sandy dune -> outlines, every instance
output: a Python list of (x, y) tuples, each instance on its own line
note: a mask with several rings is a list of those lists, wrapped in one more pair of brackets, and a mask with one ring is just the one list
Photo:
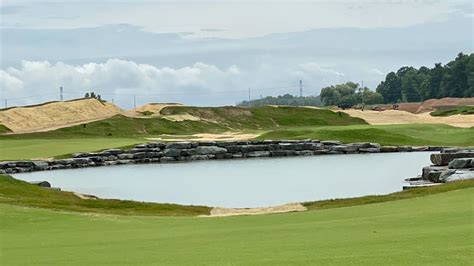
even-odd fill
[(153, 116), (159, 116), (162, 109), (169, 106), (182, 106), (182, 104), (176, 103), (149, 103), (151, 104), (146, 104), (133, 109), (133, 111), (138, 112), (152, 112), (153, 114)]
[(112, 104), (107, 102), (103, 103), (95, 99), (81, 99), (71, 101), (46, 103), (42, 105), (34, 106), (16, 107), (0, 111), (0, 123), (6, 126), (15, 133), (26, 133), (53, 130), (58, 128), (71, 126), (75, 125), (99, 120), (111, 117), (120, 114), (124, 114), (127, 112)]
[(370, 124), (373, 125), (405, 124), (415, 123), (430, 124), (447, 124), (452, 126), (468, 128), (474, 126), (474, 115), (456, 115), (445, 117), (433, 117), (428, 113), (424, 113), (416, 114), (404, 111), (393, 110), (379, 111), (372, 111), (368, 110), (364, 111), (350, 109), (352, 110), (344, 110), (342, 111), (354, 117), (362, 118)]

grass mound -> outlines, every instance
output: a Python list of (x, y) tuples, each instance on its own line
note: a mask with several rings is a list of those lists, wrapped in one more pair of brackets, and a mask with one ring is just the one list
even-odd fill
[(436, 116), (445, 117), (455, 115), (459, 115), (457, 114), (464, 115), (474, 115), (474, 106), (453, 106), (455, 107), (443, 108), (442, 108), (430, 113), (431, 116)]
[(182, 115), (187, 114), (210, 121), (214, 121), (224, 125), (230, 128), (241, 129), (265, 129), (277, 127), (286, 127), (290, 126), (297, 127), (303, 126), (344, 125), (350, 125), (367, 124), (364, 120), (352, 117), (342, 112), (334, 112), (330, 110), (318, 109), (299, 107), (276, 107), (268, 106), (247, 108), (227, 106), (229, 107), (198, 107), (176, 106), (168, 106), (161, 110), (161, 115)]
[(2, 124), (0, 124), (0, 134), (8, 133), (12, 131), (9, 129), (9, 128)]
[(169, 204), (147, 203), (133, 201), (100, 199), (96, 200), (88, 200), (80, 199), (72, 193), (42, 188), (13, 178), (5, 175), (0, 175), (0, 203), (4, 203), (32, 207), (60, 210), (82, 212), (108, 214), (133, 215), (177, 216), (193, 216), (209, 214), (211, 208), (202, 206), (185, 206), (174, 204)]

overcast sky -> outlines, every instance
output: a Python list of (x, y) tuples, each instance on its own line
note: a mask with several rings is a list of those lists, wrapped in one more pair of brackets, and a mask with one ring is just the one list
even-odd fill
[(363, 83), (374, 89), (387, 73), (405, 65), (431, 66), (438, 62), (446, 63), (460, 52), (471, 53), (473, 49), (473, 7), (471, 1), (405, 1), (401, 0), (381, 1), (105, 1), (10, 1), (0, 0), (0, 25), (1, 43), (0, 98), (8, 98), (11, 104), (28, 104), (58, 98), (58, 87), (63, 85), (68, 99), (80, 96), (86, 91), (93, 90), (127, 108), (133, 106), (130, 95), (137, 94), (138, 102), (176, 101), (198, 105), (216, 105), (233, 104), (248, 97), (247, 90), (251, 88), (252, 98), (285, 93), (297, 93), (298, 80), (302, 78), (306, 95), (317, 95), (322, 87), (350, 80)]

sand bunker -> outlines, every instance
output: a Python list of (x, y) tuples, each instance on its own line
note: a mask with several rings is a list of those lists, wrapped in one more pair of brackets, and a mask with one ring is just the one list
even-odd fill
[(308, 210), (300, 203), (292, 203), (278, 206), (267, 207), (251, 208), (224, 208), (216, 207), (212, 209), (209, 216), (201, 216), (204, 217), (220, 217), (231, 216), (250, 215), (254, 215), (267, 214), (276, 213), (299, 212)]
[(65, 127), (91, 122), (108, 118), (120, 114), (124, 114), (128, 113), (118, 107), (110, 103), (104, 102), (92, 98), (90, 99), (84, 99), (61, 102), (53, 102), (35, 106), (17, 107), (0, 111), (0, 124), (3, 124), (15, 133), (27, 133), (53, 130), (58, 128)]
[(434, 117), (427, 113), (415, 114), (403, 111), (392, 110), (380, 111), (372, 111), (368, 110), (364, 111), (350, 109), (352, 110), (344, 110), (342, 111), (354, 117), (357, 117), (363, 119), (372, 125), (408, 124), (414, 123), (429, 124), (445, 124), (458, 127), (464, 127), (466, 128), (474, 126), (474, 115), (456, 115), (445, 117)]
[(183, 106), (182, 104), (176, 103), (149, 103), (151, 104), (146, 104), (142, 106), (136, 108), (132, 110), (140, 113), (149, 112), (153, 113), (152, 116), (159, 116), (162, 109), (166, 107), (173, 106)]
[(192, 141), (232, 141), (247, 140), (252, 139), (258, 137), (258, 134), (253, 134), (237, 132), (226, 132), (219, 134), (205, 134), (205, 133), (189, 135), (190, 136), (185, 136), (181, 138), (174, 138), (173, 139), (174, 135), (167, 138), (165, 134), (163, 138), (147, 138), (148, 140), (157, 141), (165, 140), (170, 141), (181, 141), (185, 140)]

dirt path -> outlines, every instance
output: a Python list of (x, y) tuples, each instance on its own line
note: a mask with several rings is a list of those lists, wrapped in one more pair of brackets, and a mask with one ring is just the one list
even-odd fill
[(269, 207), (247, 208), (224, 208), (216, 207), (211, 210), (210, 215), (206, 216), (200, 216), (203, 217), (222, 217), (229, 216), (252, 215), (256, 215), (276, 213), (299, 212), (308, 210), (300, 203), (291, 203), (283, 205)]
[(373, 125), (406, 124), (414, 123), (431, 124), (445, 124), (453, 126), (460, 127), (468, 128), (474, 126), (474, 115), (456, 115), (445, 117), (434, 117), (427, 113), (415, 114), (404, 111), (395, 110), (377, 111), (365, 110), (367, 111), (356, 110), (350, 109), (352, 110), (344, 110), (342, 111), (354, 117), (362, 118), (370, 124)]

